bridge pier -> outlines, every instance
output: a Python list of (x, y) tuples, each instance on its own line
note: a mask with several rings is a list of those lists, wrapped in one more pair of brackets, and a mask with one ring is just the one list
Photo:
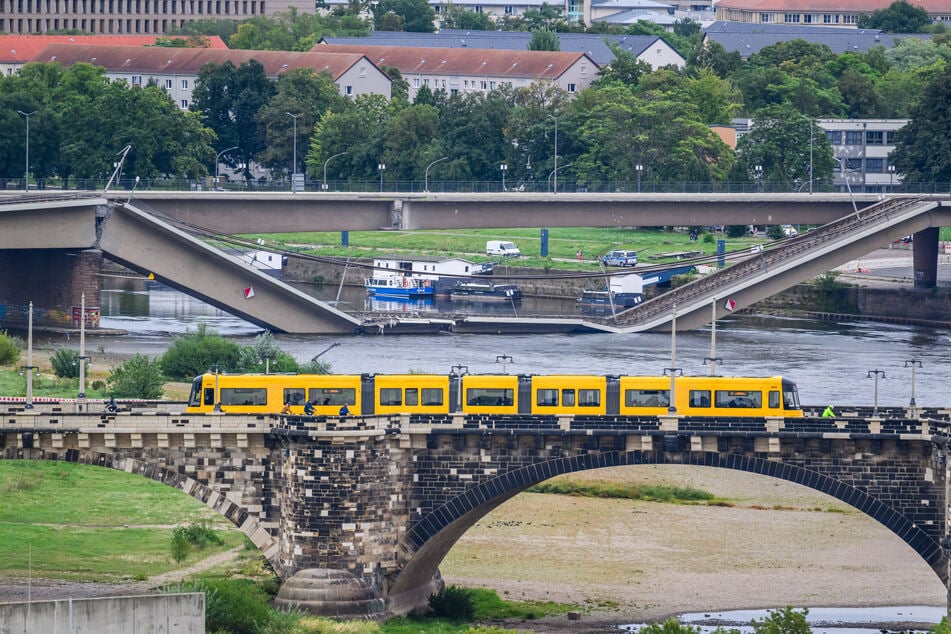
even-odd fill
[(919, 288), (931, 289), (937, 287), (937, 266), (939, 227), (930, 227), (914, 234), (913, 245), (913, 259), (914, 287)]
[(34, 307), (33, 321), (35, 326), (43, 326), (67, 328), (79, 328), (78, 315), (73, 312), (79, 310), (83, 293), (87, 310), (87, 327), (98, 327), (98, 308), (101, 302), (101, 285), (99, 275), (103, 259), (102, 251), (92, 249), (59, 249), (51, 250), (29, 249), (0, 250), (0, 270), (17, 272), (13, 275), (0, 276), (0, 327), (27, 328), (27, 314), (22, 308), (32, 302)]

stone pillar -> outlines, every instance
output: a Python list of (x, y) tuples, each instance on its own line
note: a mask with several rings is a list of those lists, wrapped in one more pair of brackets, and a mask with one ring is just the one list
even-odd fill
[(937, 262), (939, 229), (935, 227), (930, 227), (914, 234), (913, 247), (913, 262), (914, 284), (915, 288), (923, 288), (929, 289), (937, 287)]
[(99, 275), (103, 258), (101, 251), (95, 250), (10, 250), (0, 251), (0, 269), (10, 273), (0, 278), (0, 308), (6, 307), (6, 316), (1, 326), (26, 327), (26, 318), (20, 319), (21, 307), (34, 302), (34, 326), (79, 327), (78, 314), (81, 304), (81, 297), (85, 292), (87, 311), (87, 327), (92, 328), (98, 327), (98, 309), (101, 299), (101, 280)]

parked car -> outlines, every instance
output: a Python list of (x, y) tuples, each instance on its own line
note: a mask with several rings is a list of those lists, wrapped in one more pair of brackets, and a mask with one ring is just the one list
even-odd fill
[(506, 257), (520, 257), (520, 251), (516, 244), (510, 241), (491, 240), (486, 242), (486, 254), (490, 256), (495, 255)]
[(605, 255), (601, 261), (606, 266), (629, 266), (634, 267), (637, 263), (637, 252), (629, 250), (614, 250)]

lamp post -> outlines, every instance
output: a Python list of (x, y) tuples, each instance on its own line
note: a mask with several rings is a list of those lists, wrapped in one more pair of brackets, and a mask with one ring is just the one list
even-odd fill
[(381, 163), (378, 164), (378, 168), (380, 175), (380, 191), (382, 194), (383, 188), (383, 177), (384, 171), (386, 168), (385, 164), (381, 162)]
[(548, 178), (549, 184), (551, 183), (553, 176), (555, 181), (555, 188), (557, 188), (557, 173), (559, 169), (568, 168), (574, 164), (570, 163), (558, 167), (550, 173)]
[(668, 415), (672, 416), (677, 414), (675, 387), (677, 374), (682, 374), (682, 369), (676, 367), (676, 303), (672, 308), (671, 350), (671, 363), (670, 367), (664, 370), (664, 375), (669, 373), (670, 377)]
[(428, 185), (428, 176), (430, 168), (437, 163), (448, 159), (448, 156), (444, 156), (428, 164), (425, 170), (424, 185), (424, 192), (429, 192)]
[(85, 322), (86, 318), (85, 305), (85, 294), (82, 292), (81, 299), (80, 332), (80, 353), (78, 358), (79, 366), (79, 389), (77, 398), (83, 401), (86, 399), (85, 380), (85, 366), (88, 358), (85, 354)]
[(293, 114), (287, 111), (286, 114), (293, 119), (293, 154), (292, 175), (292, 179), (296, 176), (297, 172), (297, 120), (300, 114)]
[(503, 163), (500, 166), (501, 175), (502, 183), (502, 192), (506, 191), (505, 182), (505, 175), (507, 168), (507, 164)]
[(909, 404), (911, 408), (916, 408), (915, 389), (915, 383), (916, 367), (921, 368), (923, 363), (919, 360), (913, 358), (904, 362), (904, 367), (911, 367), (911, 396)]
[(757, 184), (757, 191), (762, 193), (763, 177), (763, 169), (762, 165), (758, 164), (753, 167)]
[(36, 110), (28, 113), (17, 110), (18, 114), (24, 116), (26, 120), (26, 136), (25, 159), (25, 180), (24, 187), (26, 191), (29, 191), (29, 168), (30, 164), (29, 160), (30, 128), (29, 117), (36, 113)]
[(216, 154), (215, 177), (215, 184), (217, 188), (219, 181), (219, 160), (222, 155), (230, 151), (238, 148), (238, 146), (232, 146)]
[(637, 179), (637, 192), (640, 193), (641, 191), (641, 175), (643, 168), (643, 164), (636, 164), (635, 167)]
[(496, 355), (496, 363), (502, 363), (502, 373), (506, 375), (506, 363), (514, 363), (513, 357), (504, 354), (502, 355)]
[(553, 119), (555, 123), (554, 130), (554, 168), (553, 172), (554, 176), (554, 184), (553, 193), (557, 194), (557, 181), (558, 159), (558, 117), (549, 114), (548, 117)]
[(468, 367), (465, 365), (453, 365), (451, 368), (451, 373), (459, 376), (459, 385), (456, 412), (462, 412), (462, 402), (463, 394), (462, 377), (468, 373)]
[(32, 332), (33, 318), (33, 304), (31, 300), (28, 307), (28, 337), (27, 360), (27, 365), (21, 367), (21, 375), (25, 372), (26, 378), (26, 396), (25, 409), (29, 410), (33, 410), (33, 371), (37, 369), (33, 364)]
[(867, 376), (869, 378), (874, 378), (874, 390), (873, 411), (872, 415), (874, 419), (879, 416), (878, 405), (878, 380), (880, 375), (882, 379), (885, 379), (885, 371), (876, 369), (874, 370), (869, 370)]
[(343, 152), (332, 155), (324, 162), (323, 171), (323, 178), (321, 188), (324, 191), (328, 189), (327, 180), (327, 166), (330, 161), (334, 158), (347, 154), (349, 152)]
[(887, 166), (887, 170), (889, 174), (890, 180), (889, 192), (893, 192), (894, 188), (893, 184), (895, 171), (895, 166), (891, 164)]

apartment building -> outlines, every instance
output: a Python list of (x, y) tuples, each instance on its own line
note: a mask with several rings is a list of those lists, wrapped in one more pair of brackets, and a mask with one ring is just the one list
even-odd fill
[(343, 95), (353, 97), (363, 94), (380, 94), (390, 98), (391, 80), (370, 60), (360, 53), (299, 52), (138, 47), (51, 44), (32, 60), (39, 62), (57, 62), (66, 66), (81, 62), (86, 62), (104, 68), (109, 79), (125, 81), (133, 86), (144, 86), (153, 81), (165, 90), (182, 110), (189, 109), (193, 89), (201, 67), (207, 63), (222, 64), (229, 61), (236, 67), (254, 60), (262, 64), (268, 77), (276, 80), (284, 72), (298, 68), (311, 68), (318, 72), (328, 72)]
[[(876, 10), (888, 8), (895, 0), (719, 0), (715, 5), (716, 20), (720, 20), (758, 24), (781, 24), (810, 26), (847, 27), (856, 28), (859, 16), (863, 14), (870, 14)], [(951, 4), (946, 0), (912, 0), (911, 4), (926, 9), (933, 22), (951, 23)]]
[(0, 31), (12, 34), (39, 34), (61, 30), (79, 30), (92, 34), (163, 34), (171, 27), (181, 27), (188, 21), (225, 19), (239, 21), (258, 16), (272, 16), (278, 13), (287, 13), (292, 7), (301, 13), (315, 13), (314, 0), (0, 0)]

